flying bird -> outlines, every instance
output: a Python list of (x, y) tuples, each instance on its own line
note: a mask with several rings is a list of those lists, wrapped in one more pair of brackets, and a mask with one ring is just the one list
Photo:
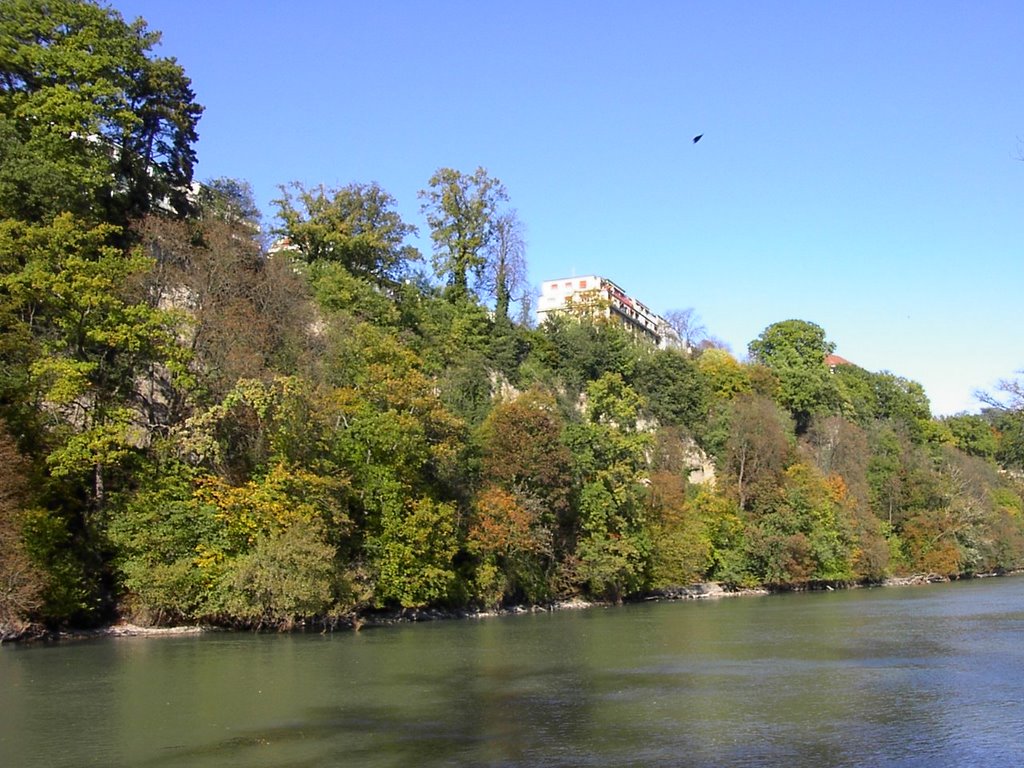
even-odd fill
[(701, 140), (704, 134), (700, 134), (693, 137), (692, 142), (695, 144)]

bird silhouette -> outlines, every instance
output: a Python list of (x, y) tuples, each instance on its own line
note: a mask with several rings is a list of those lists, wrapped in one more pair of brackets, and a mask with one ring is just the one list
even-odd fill
[(701, 140), (704, 134), (700, 134), (693, 137), (692, 142), (695, 144)]

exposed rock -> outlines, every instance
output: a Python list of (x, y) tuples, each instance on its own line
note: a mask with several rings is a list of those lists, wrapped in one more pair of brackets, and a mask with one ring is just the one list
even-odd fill
[(578, 597), (575, 597), (568, 600), (559, 601), (553, 604), (553, 608), (559, 610), (567, 609), (570, 610), (576, 610), (589, 608), (594, 606), (595, 604)]
[(950, 581), (949, 577), (936, 574), (915, 574), (915, 575), (899, 577), (891, 577), (886, 579), (882, 582), (884, 586), (907, 586), (928, 584), (941, 583)]
[(670, 586), (654, 591), (648, 599), (680, 600), (685, 599), (704, 599), (726, 597), (769, 594), (769, 590), (763, 588), (743, 589), (727, 589), (717, 582), (696, 583), (688, 586)]

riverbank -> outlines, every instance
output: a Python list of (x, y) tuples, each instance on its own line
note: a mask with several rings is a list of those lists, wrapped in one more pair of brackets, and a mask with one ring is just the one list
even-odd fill
[[(587, 600), (579, 597), (542, 605), (519, 605), (487, 610), (449, 610), (433, 608), (415, 608), (369, 612), (352, 616), (328, 625), (322, 622), (299, 623), (292, 631), (313, 631), (360, 630), (410, 623), (464, 619), (483, 619), (503, 616), (546, 613), (567, 610), (585, 610), (600, 607), (615, 607), (614, 602)], [(625, 602), (637, 602), (721, 599), (735, 597), (765, 596), (777, 593), (799, 591), (830, 591), (859, 588), (921, 586), (960, 580), (1021, 575), (1024, 571), (975, 574), (950, 577), (933, 574), (920, 574), (887, 578), (880, 582), (818, 582), (774, 588), (730, 588), (714, 581), (660, 589)], [(141, 626), (127, 621), (96, 628), (49, 630), (35, 625), (26, 627), (18, 634), (4, 635), (0, 640), (0, 644), (42, 642), (57, 642), (106, 638), (187, 636), (215, 632), (238, 631), (213, 625), (155, 626)]]

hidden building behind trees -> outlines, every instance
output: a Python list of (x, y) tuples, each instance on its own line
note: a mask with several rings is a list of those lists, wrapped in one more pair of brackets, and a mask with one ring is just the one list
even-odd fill
[(686, 343), (669, 323), (640, 301), (631, 297), (617, 284), (609, 279), (594, 275), (549, 280), (542, 283), (537, 312), (539, 322), (543, 322), (550, 317), (561, 314), (583, 319), (601, 320), (619, 323), (636, 336), (648, 340), (660, 348), (686, 348)]

